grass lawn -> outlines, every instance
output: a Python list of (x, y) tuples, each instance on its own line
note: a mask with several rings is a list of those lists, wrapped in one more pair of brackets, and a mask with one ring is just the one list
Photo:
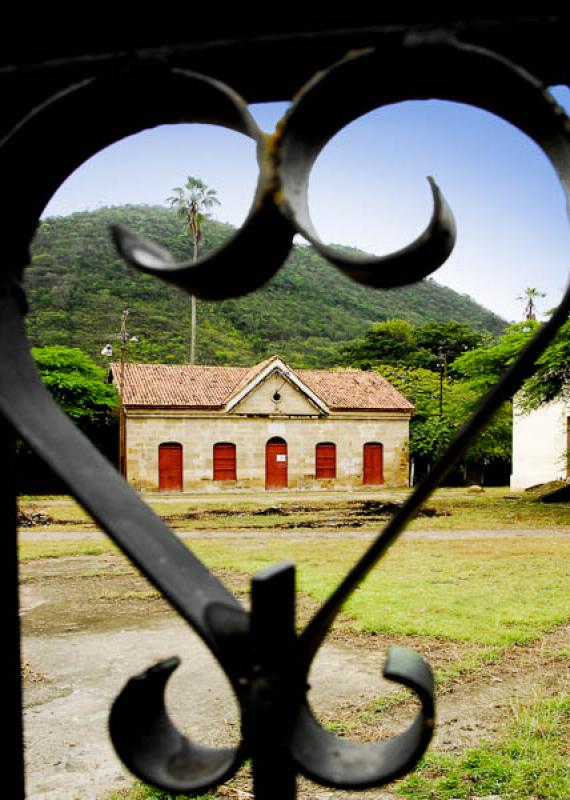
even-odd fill
[[(428, 636), (475, 642), (487, 645), (507, 645), (522, 643), (570, 617), (570, 537), (500, 537), (463, 540), (414, 540), (397, 543), (350, 599), (344, 609), (353, 620), (354, 629), (359, 631)], [(293, 557), (298, 567), (298, 588), (319, 600), (324, 600), (365, 547), (362, 541), (352, 539), (328, 541), (324, 538), (317, 541), (289, 543), (278, 539), (239, 542), (199, 541), (193, 543), (193, 550), (205, 563), (252, 574), (266, 566)]]
[[(345, 607), (352, 628), (356, 631), (432, 637), (474, 642), (489, 646), (505, 646), (523, 643), (570, 617), (570, 537), (564, 535), (515, 537), (506, 535), (485, 538), (437, 540), (410, 540), (397, 543), (351, 597)], [(196, 540), (191, 543), (193, 551), (210, 567), (252, 574), (271, 564), (293, 558), (297, 566), (297, 584), (299, 589), (316, 600), (324, 600), (363, 550), (366, 543), (357, 539), (326, 539), (326, 535), (308, 540), (292, 542), (269, 535), (247, 540)], [(23, 541), (20, 546), (21, 560), (78, 555), (97, 555), (117, 549), (107, 540), (47, 541)]]
[[(418, 768), (394, 787), (399, 796), (413, 800), (426, 800), (432, 798), (439, 800), (520, 800), (567, 800), (570, 795), (570, 696), (565, 696), (551, 700), (539, 699), (533, 703), (512, 708), (509, 730), (496, 741), (483, 741), (478, 746), (458, 755), (430, 752), (422, 760)], [(168, 793), (136, 783), (132, 788), (108, 794), (104, 800), (182, 800), (182, 796)], [(227, 791), (223, 789), (202, 795), (198, 800), (213, 800), (227, 796)]]
[[(420, 651), (436, 643), (457, 648), (457, 660), (438, 671), (437, 678), (440, 690), (465, 673), (485, 681), (485, 664), (507, 657), (520, 645), (541, 640), (542, 635), (570, 619), (570, 523), (567, 504), (542, 505), (529, 497), (495, 489), (476, 496), (460, 490), (442, 489), (428, 503), (440, 516), (418, 518), (410, 530), (495, 530), (494, 535), (407, 538), (396, 543), (349, 600), (339, 623), (341, 631), (359, 637), (382, 635), (413, 638)], [(265, 532), (247, 537), (208, 538), (207, 533), (188, 544), (210, 568), (223, 570), (226, 575), (249, 575), (277, 561), (292, 560), (297, 564), (297, 587), (312, 606), (326, 597), (367, 546), (366, 538), (350, 536), (356, 530), (381, 529), (382, 519), (365, 520), (363, 525), (348, 524), (343, 537), (342, 520), (354, 520), (354, 497), (310, 500), (303, 509), (296, 500), (207, 498), (193, 504), (188, 498), (172, 503), (156, 501), (156, 510), (177, 528), (236, 532), (251, 527)], [(446, 800), (496, 796), (506, 800), (536, 797), (542, 800), (565, 800), (570, 796), (569, 757), (570, 699), (565, 695), (555, 699), (538, 697), (534, 703), (510, 709), (510, 722), (492, 742), (482, 741), (462, 753), (430, 752), (416, 772), (395, 787), (399, 795), (420, 800), (430, 797)], [(49, 511), (55, 524), (43, 530), (39, 540), (20, 539), (21, 560), (119, 553), (108, 538), (56, 540), (49, 537), (52, 529), (75, 530), (78, 523), (95, 530), (78, 505), (60, 499), (23, 501), (22, 506)], [(118, 800), (175, 799), (173, 795), (138, 786), (107, 796)], [(351, 716), (358, 722), (402, 700), (397, 694)], [(511, 529), (551, 529), (549, 534), (512, 535)], [(269, 506), (280, 506), (286, 513), (258, 514)], [(286, 522), (299, 527), (293, 537), (281, 527)], [(227, 794), (224, 788), (203, 798), (220, 798)], [(326, 535), (333, 522), (339, 522), (334, 538)], [(311, 522), (310, 535), (304, 535), (301, 528)]]
[[(187, 495), (167, 501), (159, 497), (146, 498), (152, 508), (176, 530), (274, 530), (306, 527), (325, 530), (351, 528), (378, 531), (390, 514), (361, 509), (363, 504), (370, 500), (384, 503), (402, 502), (408, 491), (381, 490), (374, 493), (351, 492), (335, 492), (312, 495), (274, 493), (201, 495), (194, 497)], [(522, 492), (514, 493), (503, 487), (486, 489), (482, 494), (471, 494), (465, 489), (440, 489), (426, 502), (431, 516), (420, 516), (410, 523), (409, 530), (477, 530), (542, 529), (555, 528), (570, 531), (570, 510), (567, 503), (542, 504), (533, 494)], [(18, 505), (23, 512), (41, 511), (50, 515), (50, 530), (96, 529), (92, 520), (77, 503), (65, 497), (37, 498), (21, 497)], [(276, 514), (266, 513), (274, 508), (278, 509)]]
[(487, 741), (459, 756), (431, 752), (421, 761), (420, 768), (398, 786), (398, 792), (406, 797), (421, 800), (432, 797), (441, 800), (468, 800), (475, 797), (486, 798), (503, 798), (507, 800), (569, 800), (570, 791), (570, 695), (551, 700), (541, 700), (529, 705), (513, 709), (510, 730), (507, 735), (494, 742)]

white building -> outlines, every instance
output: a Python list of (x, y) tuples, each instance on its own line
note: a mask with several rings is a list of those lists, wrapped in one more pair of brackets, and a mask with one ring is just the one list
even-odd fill
[(511, 488), (516, 490), (525, 489), (538, 484), (570, 477), (569, 468), (570, 434), (570, 398), (567, 397), (544, 405), (536, 410), (524, 413), (514, 404), (513, 429), (513, 442)]

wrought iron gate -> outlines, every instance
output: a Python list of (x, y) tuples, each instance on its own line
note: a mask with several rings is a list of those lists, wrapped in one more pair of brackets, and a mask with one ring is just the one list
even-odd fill
[[(428, 746), (434, 725), (433, 679), (429, 666), (415, 652), (393, 647), (385, 668), (385, 676), (414, 690), (422, 707), (410, 728), (389, 741), (363, 745), (340, 740), (319, 726), (306, 700), (308, 668), (343, 602), (375, 565), (488, 419), (519, 387), (570, 311), (570, 293), (461, 431), (446, 454), (380, 534), (298, 636), (294, 626), (294, 566), (279, 564), (253, 577), (249, 613), (151, 511), (63, 414), (43, 386), (31, 358), (22, 321), (27, 307), (21, 278), (29, 260), (29, 245), (45, 203), (70, 172), (96, 151), (124, 136), (161, 123), (208, 122), (239, 131), (256, 141), (260, 175), (248, 220), (222, 250), (196, 263), (179, 264), (162, 248), (119, 226), (112, 231), (119, 252), (134, 266), (200, 297), (215, 299), (238, 296), (262, 286), (283, 264), (295, 234), (300, 232), (326, 260), (356, 281), (377, 289), (415, 282), (433, 272), (448, 256), (456, 239), (453, 215), (435, 182), (430, 181), (435, 210), (427, 230), (410, 246), (386, 258), (364, 259), (337, 253), (322, 242), (312, 226), (307, 203), (307, 185), (314, 161), (328, 140), (345, 125), (368, 110), (406, 99), (437, 98), (465, 102), (493, 112), (531, 136), (551, 161), (568, 196), (570, 192), (570, 121), (545, 90), (548, 84), (568, 82), (567, 27), (561, 13), (508, 20), (499, 17), (437, 20), (372, 11), (365, 21), (348, 16), (324, 22), (310, 17), (298, 27), (286, 21), (274, 26), (239, 16), (240, 35), (204, 15), (194, 34), (184, 41), (173, 24), (148, 26), (142, 35), (101, 37), (85, 33), (70, 44), (63, 36), (52, 37), (48, 47), (27, 36), (4, 36), (0, 73), (3, 107), (0, 165), (3, 178), (3, 267), (0, 279), (0, 432), (5, 471), (0, 491), (5, 553), (4, 604), (7, 614), (9, 767), (13, 774), (13, 797), (24, 797), (16, 546), (16, 503), (12, 469), (16, 436), (22, 437), (49, 465), (120, 548), (196, 630), (226, 671), (242, 711), (242, 742), (237, 748), (213, 749), (195, 745), (175, 729), (164, 710), (163, 691), (177, 660), (166, 661), (132, 679), (116, 700), (110, 713), (110, 731), (116, 750), (127, 766), (144, 780), (178, 792), (196, 792), (222, 783), (251, 757), (257, 798), (293, 799), (298, 772), (329, 786), (356, 788), (379, 786), (409, 771)], [(237, 90), (254, 101), (294, 98), (289, 111), (271, 136), (261, 133)], [(18, 191), (23, 175), (33, 175), (33, 192)]]

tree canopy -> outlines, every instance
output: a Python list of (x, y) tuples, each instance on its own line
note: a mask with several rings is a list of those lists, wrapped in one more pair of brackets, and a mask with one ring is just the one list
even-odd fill
[(410, 363), (411, 353), (417, 351), (414, 334), (414, 327), (407, 321), (397, 319), (375, 323), (365, 334), (364, 338), (348, 345), (343, 352), (343, 356), (346, 363), (364, 369), (368, 369), (377, 364), (393, 364)]
[[(416, 411), (410, 426), (410, 453), (419, 463), (420, 467), (429, 467), (440, 457), (451, 442), (455, 434), (471, 415), (481, 399), (480, 387), (469, 381), (446, 378), (440, 379), (440, 375), (430, 370), (405, 366), (384, 365), (375, 368), (415, 405)], [(466, 466), (484, 466), (493, 461), (508, 464), (511, 452), (512, 418), (512, 404), (506, 403), (470, 446), (462, 459), (462, 464)]]
[[(64, 410), (107, 458), (115, 463), (117, 454), (117, 428), (114, 410), (118, 403), (117, 394), (113, 386), (106, 382), (106, 371), (97, 365), (81, 349), (64, 346), (32, 347), (32, 354), (44, 383)], [(65, 486), (35, 452), (23, 442), (19, 441), (17, 451), (17, 462), (18, 490), (24, 493), (58, 493), (66, 491)]]
[(527, 287), (522, 294), (516, 298), (525, 302), (524, 315), (525, 320), (530, 321), (536, 321), (536, 307), (535, 303), (537, 299), (546, 297), (546, 294), (535, 287)]
[(201, 179), (189, 176), (183, 187), (174, 187), (172, 191), (176, 194), (166, 199), (170, 206), (176, 209), (177, 214), (187, 227), (189, 235), (194, 245), (194, 260), (196, 260), (198, 248), (203, 239), (203, 224), (208, 215), (208, 211), (216, 205), (220, 205), (215, 190), (207, 186)]
[[(167, 199), (171, 206), (177, 208), (177, 213), (187, 226), (189, 235), (193, 243), (193, 262), (197, 262), (198, 254), (198, 248), (203, 239), (203, 222), (207, 215), (207, 210), (219, 204), (215, 190), (210, 188), (200, 179), (188, 176), (185, 186), (173, 188), (175, 195)], [(196, 295), (192, 294), (191, 299), (191, 331), (189, 355), (189, 363), (194, 364), (196, 360), (196, 329), (197, 307)]]
[(32, 348), (32, 354), (44, 383), (68, 415), (78, 421), (102, 421), (107, 418), (111, 409), (117, 406), (117, 394), (113, 386), (107, 383), (105, 370), (100, 367), (78, 348), (71, 348), (62, 346)]
[(490, 338), (488, 334), (481, 333), (465, 323), (454, 321), (430, 322), (416, 327), (400, 318), (376, 323), (365, 333), (364, 338), (351, 343), (343, 349), (342, 356), (345, 363), (365, 369), (381, 364), (406, 365), (434, 370), (438, 369), (442, 353), (448, 365), (461, 354), (480, 346)]
[(442, 322), (430, 322), (415, 329), (415, 340), (417, 348), (421, 351), (427, 351), (430, 355), (429, 368), (436, 369), (439, 362), (439, 352), (444, 353), (448, 365), (452, 364), (455, 359), (464, 353), (480, 347), (491, 339), (490, 335), (477, 330), (465, 323), (451, 320)]
[[(541, 324), (533, 320), (528, 320), (511, 326), (502, 335), (485, 346), (462, 355), (453, 364), (453, 369), (459, 375), (470, 380), (482, 389), (487, 388), (496, 382), (505, 371), (515, 360), (518, 354), (530, 340)], [(555, 339), (539, 358), (535, 374), (524, 383), (520, 397), (521, 404), (529, 409), (536, 408), (561, 396), (570, 395), (570, 319), (561, 328)]]

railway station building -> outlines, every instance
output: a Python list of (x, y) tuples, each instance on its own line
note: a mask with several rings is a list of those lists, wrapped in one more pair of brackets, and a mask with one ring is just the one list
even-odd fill
[(276, 355), (250, 368), (240, 367), (141, 364), (111, 365), (111, 378), (118, 387), (123, 373), (122, 411), (124, 415), (126, 479), (141, 492), (187, 492), (225, 489), (311, 489), (367, 486), (406, 487), (409, 481), (409, 423), (415, 407), (377, 372), (352, 370), (293, 370)]

